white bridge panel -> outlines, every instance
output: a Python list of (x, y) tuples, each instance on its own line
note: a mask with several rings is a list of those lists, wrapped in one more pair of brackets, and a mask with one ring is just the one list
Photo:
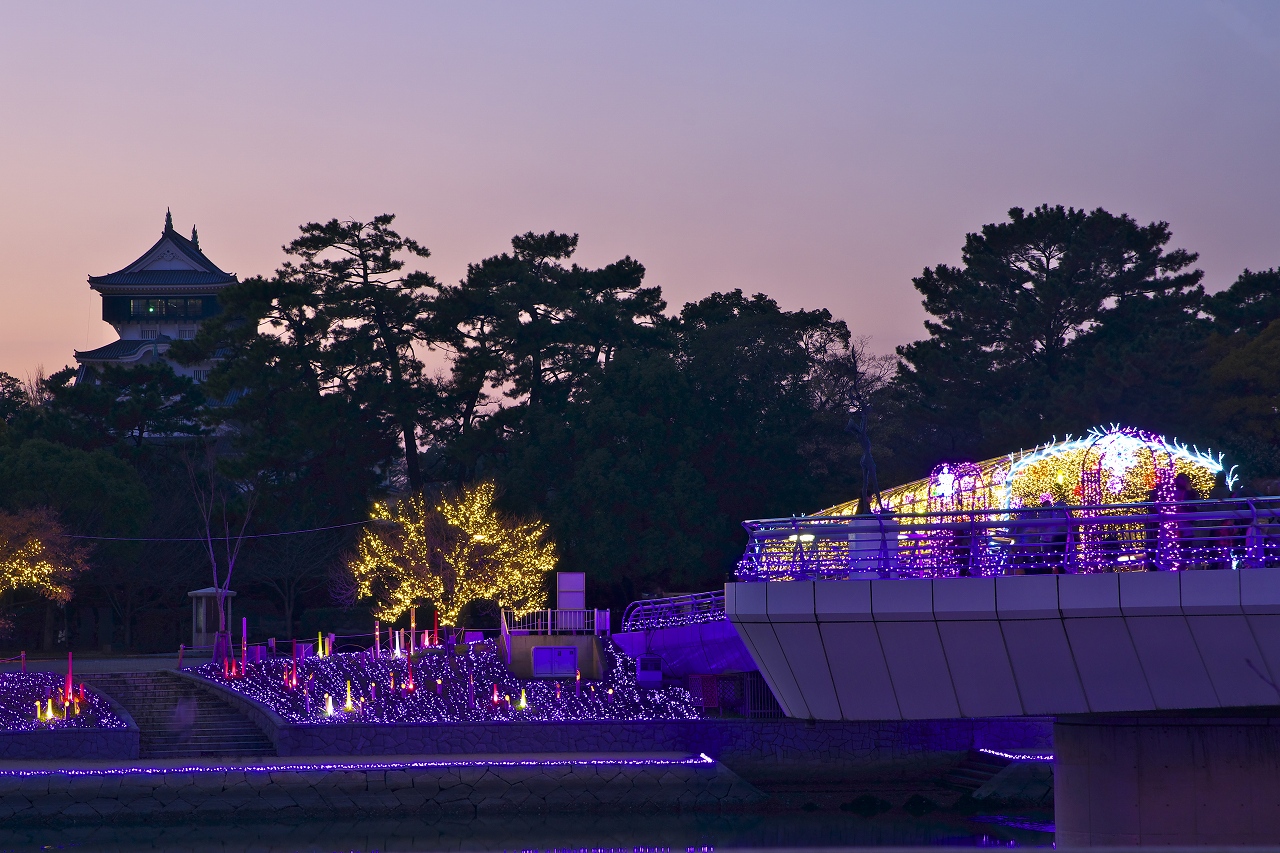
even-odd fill
[(867, 580), (851, 580), (849, 581), (818, 581), (814, 583), (815, 614), (820, 622), (872, 621), (871, 594), (871, 582)]
[(759, 670), (779, 703), (789, 717), (812, 718), (804, 701), (781, 646), (778, 641), (772, 624), (755, 622), (735, 625), (756, 662)]
[(737, 583), (726, 590), (726, 612), (789, 716), (849, 720), (948, 718), (1243, 707), (1278, 703), (1280, 688), (1280, 568), (1082, 575), (1045, 575), (969, 578)]
[(1110, 712), (1155, 709), (1155, 704), (1124, 618), (1115, 617), (1064, 618), (1064, 625), (1090, 710), (1094, 712)]
[(1262, 661), (1253, 661), (1254, 666), (1263, 674), (1269, 677), (1271, 684), (1276, 685), (1276, 696), (1269, 704), (1280, 703), (1280, 649), (1280, 615), (1266, 614), (1250, 614), (1246, 619), (1262, 657)]
[(1280, 701), (1280, 695), (1267, 681), (1267, 664), (1245, 617), (1241, 615), (1191, 615), (1186, 617), (1194, 640), (1200, 652), (1219, 702), (1224, 707), (1273, 705)]
[(945, 621), (939, 620), (937, 624), (962, 716), (969, 717), (1018, 716), (1024, 712), (998, 621), (967, 620)]
[(953, 718), (961, 716), (936, 624), (932, 621), (878, 621), (877, 626), (893, 686), (902, 715), (907, 719)]
[(1120, 604), (1119, 575), (1111, 573), (1074, 576), (1072, 583), (1058, 584), (1059, 592), (1058, 600), (1061, 614), (1064, 618), (1118, 616), (1122, 615)]
[(810, 718), (824, 720), (841, 720), (841, 711), (828, 666), (828, 659), (817, 624), (813, 622), (806, 624), (790, 622), (774, 624), (774, 631), (783, 650), (804, 702), (808, 708)]
[(1140, 616), (1127, 619), (1130, 634), (1133, 639), (1157, 709), (1190, 709), (1219, 707), (1219, 703), (1185, 618), (1180, 613), (1175, 616)]
[(1088, 708), (1061, 619), (1045, 619), (1002, 620), (1001, 625), (1026, 714), (1049, 715), (1059, 713), (1085, 713)]
[(842, 719), (853, 720), (902, 719), (875, 623), (868, 621), (852, 622), (824, 622), (819, 625), (829, 668), (841, 711)]

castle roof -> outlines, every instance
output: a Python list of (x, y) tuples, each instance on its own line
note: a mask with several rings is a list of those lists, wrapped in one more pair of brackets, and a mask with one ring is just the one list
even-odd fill
[(209, 292), (237, 282), (236, 276), (220, 269), (200, 249), (197, 243), (184, 237), (173, 229), (171, 216), (166, 214), (165, 227), (159, 240), (137, 260), (120, 270), (103, 276), (89, 276), (88, 281), (92, 289), (104, 294), (125, 294)]
[(172, 340), (169, 336), (162, 334), (153, 339), (121, 339), (89, 351), (75, 351), (74, 356), (78, 362), (125, 362), (138, 360), (145, 350), (157, 349), (161, 347), (165, 349)]

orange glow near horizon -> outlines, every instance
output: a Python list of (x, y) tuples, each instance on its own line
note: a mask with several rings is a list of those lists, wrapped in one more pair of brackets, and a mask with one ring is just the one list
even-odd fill
[(21, 376), (70, 364), (73, 352), (115, 340), (85, 277), (121, 268), (155, 242), (169, 206), (181, 234), (198, 225), (202, 247), (219, 266), (243, 277), (270, 272), (303, 221), (397, 213), (397, 228), (433, 250), (422, 267), (451, 282), (471, 263), (507, 248), (512, 234), (553, 229), (581, 233), (580, 262), (596, 266), (629, 255), (643, 262), (673, 309), (716, 290), (765, 291), (788, 309), (827, 307), (881, 352), (924, 335), (923, 313), (909, 279), (927, 265), (957, 262), (965, 233), (1003, 218), (1008, 207), (1047, 203), (1097, 207), (1172, 224), (1175, 246), (1200, 252), (1208, 289), (1226, 287), (1242, 269), (1280, 265), (1280, 180), (1272, 149), (1280, 129), (1277, 7), (1188, 3), (1037, 6), (934, 4), (499, 4), (450, 8), (392, 3), (375, 7), (232, 3), (213, 6), (20, 5), (7, 8), (0, 42), (0, 369)]

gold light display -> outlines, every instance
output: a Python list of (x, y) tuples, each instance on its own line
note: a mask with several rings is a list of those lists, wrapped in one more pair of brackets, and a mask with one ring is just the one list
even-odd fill
[(0, 594), (20, 589), (32, 591), (49, 600), (64, 603), (71, 599), (72, 591), (68, 581), (86, 568), (84, 549), (69, 545), (63, 529), (49, 510), (28, 510), (16, 513), (0, 512)]
[(547, 539), (547, 526), (541, 522), (506, 519), (493, 507), (497, 488), (490, 482), (464, 488), (456, 498), (445, 497), (432, 507), (421, 495), (413, 495), (393, 505), (376, 503), (370, 517), (385, 523), (365, 532), (348, 566), (358, 598), (373, 598), (375, 617), (392, 622), (414, 604), (434, 602), (442, 625), (456, 625), (466, 604), (483, 599), (522, 615), (546, 605), (545, 576), (555, 568), (558, 559), (555, 544)]
[[(1224, 470), (1222, 459), (1162, 436), (1127, 427), (1113, 426), (1018, 453), (978, 463), (940, 464), (930, 476), (883, 492), (885, 511), (902, 515), (926, 515), (930, 513), (1012, 509), (1041, 506), (1044, 502), (1071, 505), (1114, 505), (1169, 499), (1168, 495), (1156, 496), (1158, 482), (1171, 483), (1180, 474), (1186, 475), (1197, 498), (1207, 498), (1221, 473), (1230, 484), (1235, 474)], [(821, 511), (818, 515), (853, 515), (858, 501), (850, 501)]]

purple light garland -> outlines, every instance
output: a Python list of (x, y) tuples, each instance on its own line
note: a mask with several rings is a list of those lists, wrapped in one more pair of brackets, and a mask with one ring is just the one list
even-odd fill
[(0, 731), (23, 731), (28, 732), (56, 730), (100, 728), (121, 730), (127, 728), (127, 724), (111, 710), (109, 702), (86, 686), (84, 700), (80, 705), (80, 714), (70, 712), (64, 720), (60, 715), (43, 721), (36, 720), (35, 702), (40, 701), (43, 708), (53, 697), (55, 713), (61, 714), (62, 707), (57, 698), (64, 687), (64, 674), (53, 672), (18, 672), (0, 674)]
[[(499, 657), (494, 641), (472, 644), (457, 654), (434, 649), (415, 654), (410, 668), (410, 658), (366, 652), (337, 654), (326, 658), (308, 657), (297, 661), (297, 687), (289, 687), (295, 661), (286, 657), (247, 664), (244, 675), (226, 678), (220, 666), (208, 663), (191, 671), (267, 707), (292, 723), (355, 724), (478, 722), (659, 721), (697, 719), (701, 714), (687, 691), (679, 687), (648, 689), (636, 685), (635, 663), (607, 638), (601, 644), (606, 660), (606, 675), (600, 680), (551, 679), (523, 680), (512, 675)], [(353, 710), (344, 712), (349, 682)]]
[(625, 631), (649, 631), (667, 628), (704, 624), (721, 621), (726, 618), (722, 605), (719, 609), (711, 611), (702, 611), (683, 613), (675, 613), (643, 618), (624, 628)]
[(368, 761), (360, 762), (271, 763), (255, 764), (205, 765), (104, 767), (98, 768), (0, 769), (0, 778), (26, 778), (60, 776), (149, 776), (176, 773), (196, 773), (250, 771), (258, 772), (379, 771), (489, 767), (617, 766), (637, 767), (658, 766), (714, 766), (715, 760), (703, 753), (696, 756), (680, 758), (573, 758), (519, 759), (436, 760), (397, 762)]
[(1022, 753), (1016, 753), (1008, 752), (987, 748), (978, 748), (979, 752), (997, 757), (1004, 758), (1011, 761), (1023, 761), (1027, 760), (1040, 761), (1053, 761), (1055, 757), (1053, 753), (1028, 752)]

